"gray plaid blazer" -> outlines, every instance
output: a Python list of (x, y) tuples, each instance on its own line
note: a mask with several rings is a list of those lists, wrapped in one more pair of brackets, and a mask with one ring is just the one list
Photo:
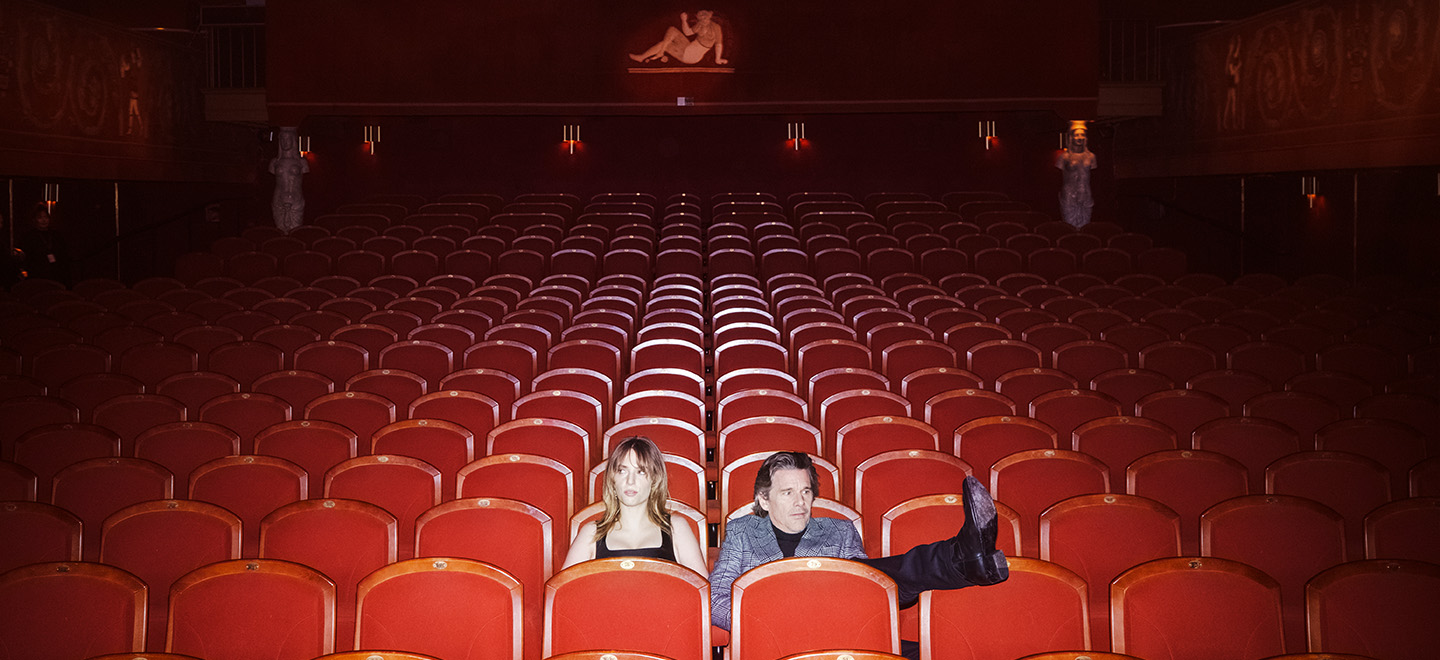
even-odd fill
[[(731, 589), (733, 581), (743, 573), (762, 564), (783, 558), (769, 518), (756, 515), (748, 515), (728, 523), (720, 554), (710, 575), (712, 624), (729, 631), (731, 610)], [(795, 553), (796, 557), (826, 557), (846, 559), (862, 559), (866, 557), (860, 536), (851, 522), (832, 518), (816, 517), (810, 520)]]

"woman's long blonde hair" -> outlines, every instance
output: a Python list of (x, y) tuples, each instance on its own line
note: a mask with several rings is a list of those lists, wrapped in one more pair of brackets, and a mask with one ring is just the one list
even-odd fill
[(596, 538), (603, 537), (619, 522), (620, 508), (614, 485), (614, 477), (621, 461), (628, 453), (633, 452), (637, 463), (651, 479), (651, 485), (647, 500), (646, 508), (649, 518), (667, 534), (672, 531), (667, 504), (668, 496), (668, 482), (663, 455), (653, 441), (644, 436), (631, 436), (621, 441), (612, 452), (607, 462), (603, 477), (602, 498), (606, 509), (596, 526)]

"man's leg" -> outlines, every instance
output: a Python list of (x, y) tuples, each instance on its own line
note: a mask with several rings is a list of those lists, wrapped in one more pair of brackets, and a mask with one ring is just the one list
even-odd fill
[(967, 477), (961, 487), (966, 519), (960, 531), (951, 539), (918, 546), (901, 555), (863, 560), (867, 564), (880, 570), (892, 578), (897, 584), (899, 601), (902, 607), (917, 600), (921, 592), (934, 589), (949, 589), (996, 584), (1008, 579), (1008, 564), (1003, 553), (995, 548), (998, 527), (995, 506), (989, 494), (974, 477)]

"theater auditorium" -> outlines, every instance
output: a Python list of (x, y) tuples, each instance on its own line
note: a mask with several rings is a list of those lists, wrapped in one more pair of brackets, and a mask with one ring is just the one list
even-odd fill
[[(0, 10), (0, 624), (0, 660), (1430, 660), (1440, 657), (1440, 101), (1440, 0), (911, 0), (907, 2), (568, 0), (5, 0)], [(668, 510), (713, 563), (753, 510), (760, 464), (777, 450), (808, 453), (819, 477), (810, 516), (853, 529), (872, 559), (953, 537), (966, 521), (964, 478), (974, 476), (993, 496), (1008, 580), (898, 601), (895, 581), (855, 560), (782, 558), (727, 584), (730, 628), (713, 625), (710, 576), (666, 559), (622, 556), (566, 563), (576, 531), (605, 516), (610, 450), (635, 435), (663, 451)]]

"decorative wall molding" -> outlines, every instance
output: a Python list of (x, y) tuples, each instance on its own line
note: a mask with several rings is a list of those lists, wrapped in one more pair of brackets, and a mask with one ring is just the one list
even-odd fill
[(202, 51), (25, 0), (10, 0), (0, 5), (0, 171), (21, 175), (88, 178), (238, 180), (252, 175), (241, 150), (250, 131), (204, 122), (200, 90), (205, 59)]
[(1117, 132), (1117, 167), (1121, 176), (1189, 175), (1306, 169), (1338, 169), (1424, 165), (1440, 161), (1440, 0), (1313, 0), (1297, 3), (1179, 41), (1167, 52), (1165, 112), (1163, 119), (1133, 121)]

